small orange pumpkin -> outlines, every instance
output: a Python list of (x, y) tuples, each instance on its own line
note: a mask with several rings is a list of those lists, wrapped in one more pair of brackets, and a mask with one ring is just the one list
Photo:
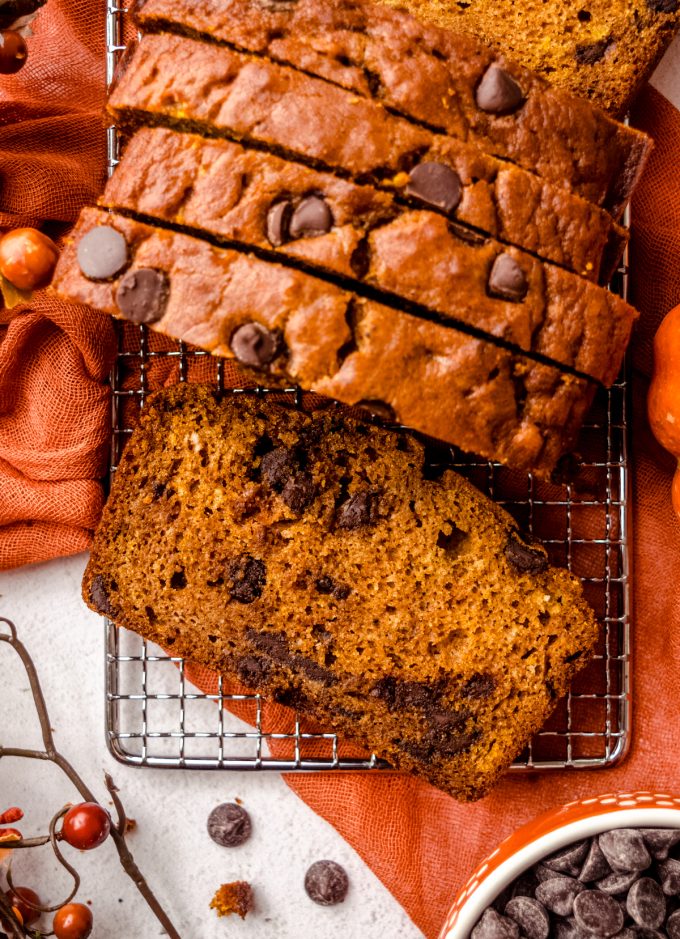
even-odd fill
[(680, 519), (680, 306), (677, 306), (666, 315), (654, 338), (654, 367), (647, 400), (648, 416), (651, 428), (656, 438), (662, 446), (678, 459), (678, 466), (672, 484), (672, 501), (675, 512)]

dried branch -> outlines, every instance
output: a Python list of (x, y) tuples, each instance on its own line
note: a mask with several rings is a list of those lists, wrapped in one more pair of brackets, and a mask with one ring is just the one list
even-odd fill
[[(66, 758), (61, 755), (55, 747), (46, 704), (35, 666), (29, 653), (18, 637), (16, 628), (10, 620), (0, 616), (0, 624), (5, 624), (10, 634), (0, 633), (0, 642), (5, 642), (13, 648), (21, 660), (29, 680), (42, 735), (44, 750), (37, 750), (0, 746), (0, 757), (18, 757), (50, 761), (58, 766), (66, 775), (86, 802), (97, 802), (96, 797)], [(126, 814), (118, 794), (118, 790), (109, 774), (105, 774), (105, 782), (117, 813), (117, 823), (112, 826), (110, 835), (115, 845), (121, 865), (133, 882), (163, 927), (169, 939), (182, 939), (163, 909), (138, 867), (125, 841)], [(50, 842), (59, 861), (72, 874), (76, 885), (67, 902), (75, 896), (79, 883), (79, 875), (63, 857), (58, 845), (59, 835), (56, 831), (56, 824), (67, 809), (62, 809), (53, 819), (50, 826), (50, 835), (46, 838), (23, 839), (12, 843), (12, 848), (37, 846)], [(5, 898), (0, 893), (0, 911), (12, 930), (12, 939), (22, 939), (27, 934), (18, 922)], [(56, 910), (59, 906), (40, 909), (46, 912)], [(8, 869), (7, 882), (11, 889), (11, 874)]]

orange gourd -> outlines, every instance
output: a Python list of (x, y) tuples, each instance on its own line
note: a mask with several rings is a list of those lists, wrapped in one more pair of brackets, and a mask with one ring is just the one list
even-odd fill
[(649, 422), (655, 437), (679, 462), (673, 480), (671, 493), (674, 510), (680, 519), (680, 306), (676, 306), (663, 320), (655, 336), (654, 343), (654, 365), (647, 403)]

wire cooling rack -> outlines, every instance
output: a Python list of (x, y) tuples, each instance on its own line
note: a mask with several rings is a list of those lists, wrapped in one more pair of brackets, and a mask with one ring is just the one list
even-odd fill
[[(627, 435), (629, 400), (625, 376), (607, 392), (600, 391), (575, 449), (583, 456), (577, 475), (564, 485), (547, 484), (489, 462), (476, 460), (447, 447), (430, 451), (432, 465), (451, 465), (507, 509), (527, 531), (544, 543), (553, 563), (567, 567), (582, 579), (586, 595), (603, 625), (596, 657), (577, 679), (548, 722), (513, 765), (515, 771), (610, 767), (627, 753), (631, 735), (630, 582), (630, 540), (628, 444)], [(217, 679), (213, 694), (201, 693), (190, 681), (191, 666), (130, 632), (106, 623), (106, 719), (108, 747), (115, 757), (126, 764), (156, 767), (241, 770), (375, 770), (387, 765), (372, 755), (363, 755), (331, 733), (306, 729), (291, 711), (287, 721), (280, 708), (273, 715), (257, 695), (230, 693), (223, 679)], [(119, 329), (119, 352), (112, 376), (112, 474), (149, 387), (150, 371), (165, 368), (166, 380), (186, 381), (197, 368), (220, 388), (224, 388), (224, 363), (180, 343), (161, 349), (144, 327)], [(111, 83), (123, 46), (124, 8), (107, 6), (107, 80)], [(117, 165), (118, 143), (115, 128), (108, 128), (109, 168)], [(625, 296), (628, 285), (625, 258), (612, 286)], [(232, 389), (233, 394), (268, 394), (268, 389)], [(296, 388), (284, 392), (296, 397)]]

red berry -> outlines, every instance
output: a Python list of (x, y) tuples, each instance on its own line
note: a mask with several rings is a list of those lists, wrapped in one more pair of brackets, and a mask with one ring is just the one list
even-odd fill
[(24, 39), (18, 32), (11, 30), (2, 30), (0, 33), (0, 73), (5, 74), (13, 74), (19, 71), (23, 66), (26, 60), (28, 53), (27, 45)]
[(7, 898), (15, 909), (19, 914), (24, 924), (28, 925), (33, 923), (39, 918), (41, 914), (39, 910), (35, 910), (27, 904), (40, 905), (40, 899), (36, 892), (27, 887), (18, 886), (7, 894)]
[(63, 839), (73, 847), (83, 850), (87, 850), (97, 847), (104, 842), (110, 833), (111, 825), (110, 817), (107, 811), (97, 803), (81, 803), (70, 808), (64, 817), (61, 832)]
[(59, 909), (55, 914), (52, 925), (56, 939), (86, 939), (90, 936), (93, 925), (93, 917), (89, 907), (79, 903), (70, 903)]
[(9, 231), (0, 240), (0, 273), (14, 286), (23, 290), (32, 290), (46, 285), (50, 280), (59, 255), (58, 249), (51, 239), (38, 230), (30, 228), (22, 228)]

